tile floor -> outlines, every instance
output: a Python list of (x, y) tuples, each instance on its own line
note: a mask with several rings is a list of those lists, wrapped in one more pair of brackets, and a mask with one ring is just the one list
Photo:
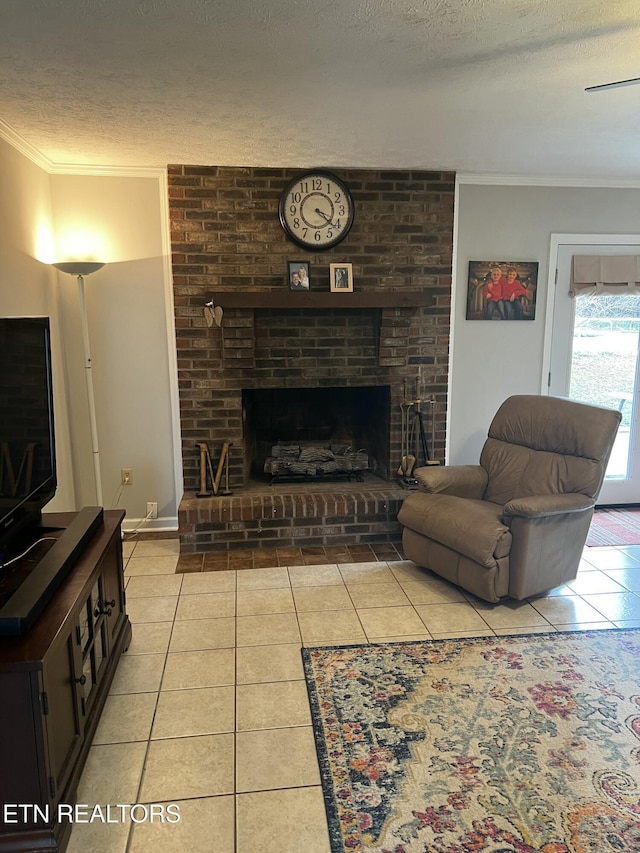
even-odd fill
[(179, 804), (180, 823), (139, 822), (76, 824), (68, 853), (160, 853), (186, 850), (197, 853), (329, 853), (329, 843), (300, 654), (300, 646), (551, 631), (640, 626), (640, 546), (586, 549), (577, 580), (529, 601), (491, 605), (474, 598), (390, 552), (383, 558), (350, 562), (203, 571), (195, 567), (177, 574), (178, 540), (125, 542), (127, 606), (133, 626), (133, 643), (121, 661), (79, 786), (79, 804)]

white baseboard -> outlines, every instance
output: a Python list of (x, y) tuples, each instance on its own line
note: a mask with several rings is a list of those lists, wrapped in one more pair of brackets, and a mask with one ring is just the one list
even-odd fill
[(134, 518), (125, 518), (122, 525), (122, 529), (124, 533), (131, 533), (136, 532), (140, 533), (159, 532), (177, 532), (178, 528), (178, 517), (163, 517), (154, 519)]

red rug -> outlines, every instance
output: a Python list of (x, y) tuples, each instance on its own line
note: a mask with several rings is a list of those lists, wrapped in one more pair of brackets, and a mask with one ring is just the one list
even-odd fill
[(586, 542), (587, 546), (609, 546), (632, 545), (640, 544), (640, 506), (626, 509), (597, 509), (594, 515)]

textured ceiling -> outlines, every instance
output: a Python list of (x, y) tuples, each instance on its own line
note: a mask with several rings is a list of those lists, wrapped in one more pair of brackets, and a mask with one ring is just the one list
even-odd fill
[(485, 173), (627, 178), (640, 177), (640, 86), (586, 94), (585, 86), (640, 76), (640, 0), (323, 0), (73, 0), (0, 0), (0, 119), (54, 163), (139, 166), (181, 163), (286, 166), (426, 167)]

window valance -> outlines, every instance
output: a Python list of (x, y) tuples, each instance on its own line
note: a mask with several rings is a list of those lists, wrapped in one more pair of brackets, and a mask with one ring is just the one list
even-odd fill
[(607, 294), (608, 295), (636, 293), (640, 292), (640, 255), (574, 255), (572, 261), (572, 272), (570, 290), (570, 295), (574, 296), (586, 292)]

